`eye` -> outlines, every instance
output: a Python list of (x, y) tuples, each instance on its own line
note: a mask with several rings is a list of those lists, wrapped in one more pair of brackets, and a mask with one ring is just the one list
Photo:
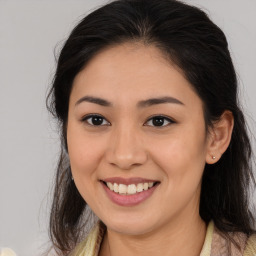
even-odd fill
[(172, 123), (176, 123), (174, 121), (167, 117), (163, 116), (162, 116), (158, 115), (160, 116), (155, 116), (149, 119), (146, 123), (146, 125), (150, 126), (163, 127), (167, 126)]
[(88, 115), (82, 118), (82, 122), (87, 122), (89, 125), (94, 126), (103, 126), (110, 125), (110, 124), (103, 116), (94, 114), (92, 115), (93, 114), (89, 115)]

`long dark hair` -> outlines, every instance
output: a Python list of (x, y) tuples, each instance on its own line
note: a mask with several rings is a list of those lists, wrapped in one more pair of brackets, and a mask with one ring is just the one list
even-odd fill
[(55, 189), (50, 218), (50, 235), (55, 248), (65, 255), (70, 252), (81, 238), (82, 231), (87, 221), (83, 216), (87, 205), (80, 195), (72, 180), (68, 159), (66, 139), (66, 129), (69, 99), (73, 81), (75, 77), (95, 55), (109, 46), (117, 45), (126, 42), (140, 42), (146, 45), (153, 45), (162, 51), (168, 59), (179, 67), (204, 103), (204, 114), (207, 127), (211, 126), (214, 121), (218, 120), (225, 110), (232, 111), (234, 118), (234, 127), (230, 145), (219, 161), (213, 165), (206, 164), (202, 180), (202, 186), (200, 204), (200, 216), (206, 222), (213, 220), (217, 228), (222, 231), (240, 231), (249, 234), (253, 232), (253, 217), (249, 207), (249, 184), (255, 185), (252, 171), (251, 156), (252, 152), (244, 116), (240, 109), (237, 94), (237, 79), (228, 48), (226, 37), (219, 27), (214, 24), (202, 10), (175, 0), (118, 0), (109, 3), (94, 11), (87, 16), (74, 28), (61, 51), (58, 60), (57, 67), (53, 83), (47, 99), (49, 111), (58, 119), (60, 128), (62, 145), (57, 171)]

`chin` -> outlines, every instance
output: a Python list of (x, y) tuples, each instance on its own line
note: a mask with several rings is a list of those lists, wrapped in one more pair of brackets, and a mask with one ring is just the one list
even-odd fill
[(153, 229), (147, 225), (143, 226), (144, 225), (125, 225), (125, 223), (122, 223), (122, 225), (115, 225), (107, 226), (107, 228), (117, 233), (123, 234), (126, 235), (136, 236), (143, 235), (148, 233)]
[(121, 234), (130, 235), (142, 235), (151, 232), (154, 228), (154, 226), (151, 219), (151, 222), (149, 218), (134, 217), (128, 216), (130, 217), (122, 218), (112, 218), (109, 220), (103, 221), (105, 225), (106, 225), (108, 229)]

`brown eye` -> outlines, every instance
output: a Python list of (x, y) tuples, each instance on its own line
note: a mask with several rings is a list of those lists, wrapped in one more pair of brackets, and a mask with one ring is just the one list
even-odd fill
[(147, 123), (146, 124), (150, 126), (161, 127), (163, 127), (168, 125), (175, 122), (171, 120), (171, 119), (164, 116), (155, 116), (151, 118), (147, 121)]
[(103, 117), (99, 115), (89, 115), (85, 117), (81, 120), (86, 122), (90, 125), (94, 126), (98, 126), (109, 125), (110, 123)]

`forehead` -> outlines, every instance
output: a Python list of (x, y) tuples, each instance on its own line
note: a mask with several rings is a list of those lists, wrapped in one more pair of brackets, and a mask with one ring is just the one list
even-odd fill
[(124, 44), (110, 47), (102, 51), (89, 61), (83, 70), (75, 77), (71, 94), (71, 98), (76, 98), (84, 96), (87, 94), (107, 98), (111, 101), (120, 101), (129, 103), (134, 101), (157, 96), (171, 96), (187, 102), (190, 101), (200, 100), (194, 91), (192, 86), (186, 79), (181, 70), (165, 57), (159, 49), (153, 46), (147, 46), (137, 43), (126, 43)]

